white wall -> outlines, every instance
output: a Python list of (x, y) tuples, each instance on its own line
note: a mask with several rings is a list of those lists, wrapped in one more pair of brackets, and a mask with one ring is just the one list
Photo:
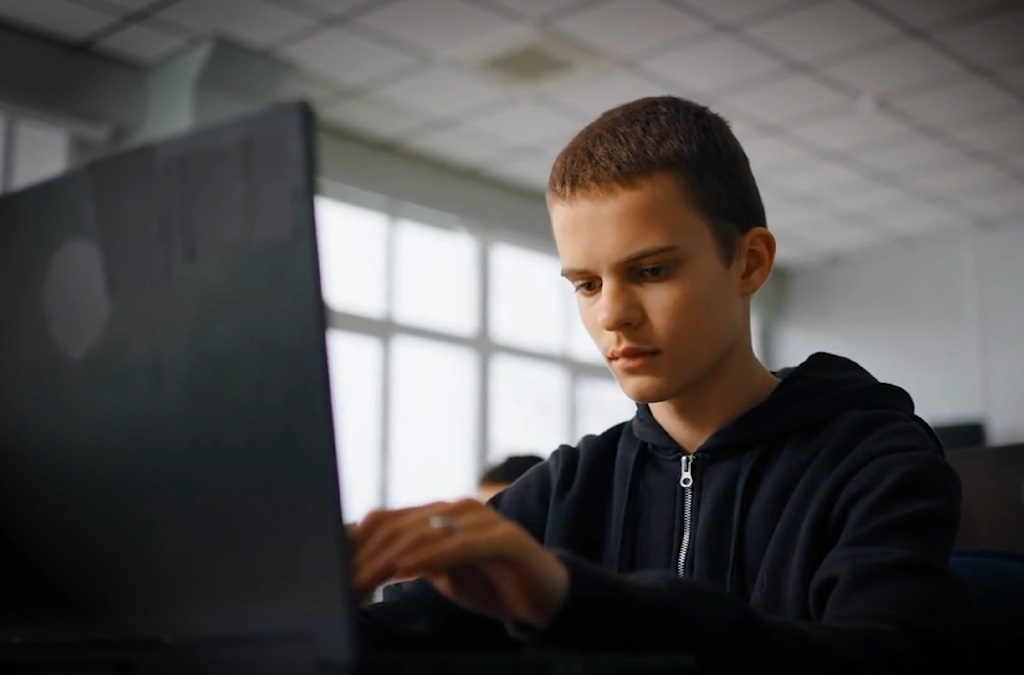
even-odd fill
[(1024, 271), (1024, 226), (997, 230), (957, 233), (937, 238), (926, 244), (866, 252), (848, 261), (792, 273), (788, 279), (786, 300), (773, 329), (773, 366), (794, 365), (814, 351), (829, 351), (853, 358), (880, 378), (907, 388), (914, 398), (920, 414), (934, 424), (979, 419), (986, 423), (991, 442), (998, 443), (1024, 440)]

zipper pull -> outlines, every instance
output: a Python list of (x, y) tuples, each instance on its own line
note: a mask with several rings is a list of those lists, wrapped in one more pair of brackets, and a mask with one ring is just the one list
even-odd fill
[(680, 486), (684, 488), (690, 488), (693, 483), (692, 469), (693, 457), (691, 454), (686, 454), (684, 453), (681, 459), (681, 469)]

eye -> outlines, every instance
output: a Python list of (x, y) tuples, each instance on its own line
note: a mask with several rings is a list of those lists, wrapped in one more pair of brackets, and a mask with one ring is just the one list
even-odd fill
[(638, 276), (645, 281), (654, 281), (666, 275), (669, 270), (669, 266), (665, 265), (657, 265), (640, 269), (638, 272)]
[(576, 293), (587, 295), (594, 294), (597, 290), (599, 285), (596, 280), (584, 280), (586, 281), (581, 281), (574, 284), (574, 289)]

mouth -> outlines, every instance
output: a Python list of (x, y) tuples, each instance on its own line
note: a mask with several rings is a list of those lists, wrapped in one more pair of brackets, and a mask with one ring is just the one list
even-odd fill
[(609, 361), (618, 368), (625, 369), (632, 369), (644, 365), (650, 361), (660, 353), (658, 350), (645, 348), (633, 347), (613, 351), (609, 356)]

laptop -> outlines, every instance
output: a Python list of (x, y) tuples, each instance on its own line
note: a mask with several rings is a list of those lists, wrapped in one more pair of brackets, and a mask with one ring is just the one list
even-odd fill
[(315, 168), (313, 113), (304, 103), (289, 103), (179, 137), (121, 151), (58, 178), (0, 199), (0, 671), (33, 663), (60, 664), (61, 673), (116, 664), (124, 672), (206, 672), (229, 672), (226, 663), (248, 672), (297, 672), (354, 663), (353, 604), (338, 482), (313, 211)]

